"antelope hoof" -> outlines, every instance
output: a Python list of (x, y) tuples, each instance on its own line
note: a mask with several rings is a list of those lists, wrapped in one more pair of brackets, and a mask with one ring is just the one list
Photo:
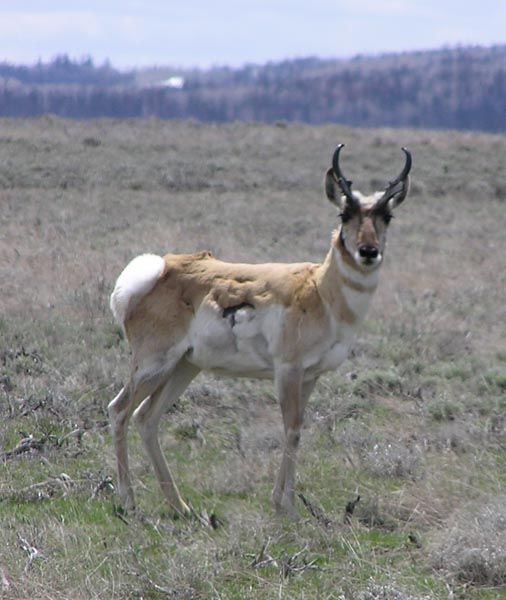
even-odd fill
[(281, 505), (277, 510), (277, 514), (281, 516), (286, 517), (290, 520), (294, 522), (300, 521), (300, 516), (296, 508), (292, 505)]
[(118, 498), (119, 501), (117, 505), (117, 510), (123, 514), (134, 512), (136, 508), (135, 503), (134, 496), (131, 494), (124, 495), (119, 493)]
[(169, 503), (169, 511), (171, 518), (175, 520), (180, 519), (189, 519), (192, 515), (192, 511), (190, 507), (182, 500), (176, 504), (174, 503)]
[(285, 499), (280, 500), (273, 495), (272, 502), (277, 515), (290, 518), (289, 519), (295, 522), (300, 520), (300, 516), (297, 510), (292, 502)]

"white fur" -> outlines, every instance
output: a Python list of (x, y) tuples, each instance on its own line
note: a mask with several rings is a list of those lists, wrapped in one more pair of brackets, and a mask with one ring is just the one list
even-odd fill
[[(370, 272), (366, 273), (362, 273), (351, 267), (343, 261), (340, 253), (336, 250), (334, 250), (338, 267), (343, 276), (344, 276), (354, 283), (362, 285), (366, 287), (375, 288), (379, 281), (379, 269), (376, 268)], [(379, 260), (381, 260), (381, 252), (379, 255)]]
[(347, 304), (350, 309), (359, 320), (363, 319), (368, 309), (373, 292), (371, 291), (361, 291), (355, 290), (344, 284), (342, 290)]
[(127, 265), (118, 278), (110, 298), (110, 307), (117, 322), (123, 326), (128, 313), (139, 299), (149, 292), (153, 287), (163, 272), (165, 264), (163, 258), (157, 255), (151, 254), (143, 254), (135, 258)]
[[(186, 343), (192, 350), (187, 356), (187, 360), (200, 368), (218, 373), (263, 377), (271, 377), (274, 369), (272, 354), (269, 347), (275, 342), (271, 338), (273, 334), (272, 313), (276, 313), (276, 326), (279, 320), (279, 316), (278, 305), (256, 309), (245, 307), (235, 312), (235, 323), (232, 327), (230, 320), (222, 317), (223, 310), (212, 302), (204, 302), (197, 312), (191, 324)], [(277, 326), (274, 333), (280, 331)]]
[[(380, 192), (375, 192), (371, 195), (366, 195), (357, 190), (353, 190), (353, 196), (357, 197), (362, 207), (367, 208), (371, 208), (383, 194), (384, 192), (378, 191)], [(342, 202), (346, 202), (346, 201), (344, 196)]]
[(317, 374), (336, 369), (345, 361), (348, 356), (351, 343), (348, 341), (334, 343), (326, 354), (322, 358), (321, 362), (317, 366)]

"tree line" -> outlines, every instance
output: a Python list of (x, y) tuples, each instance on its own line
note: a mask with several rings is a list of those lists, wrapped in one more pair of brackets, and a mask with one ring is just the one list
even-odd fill
[(248, 66), (236, 69), (222, 67), (208, 70), (176, 71), (185, 83), (176, 89), (164, 84), (160, 79), (173, 73), (171, 69), (158, 69), (159, 80), (149, 85), (141, 85), (143, 71), (119, 72), (107, 63), (97, 67), (90, 58), (77, 62), (63, 56), (46, 65), (40, 63), (33, 67), (17, 67), (0, 63), (0, 117), (29, 117), (50, 113), (65, 117), (83, 119), (101, 117), (131, 118), (136, 117), (152, 117), (222, 122), (238, 120), (271, 122), (283, 120), (312, 123), (335, 122), (358, 126), (383, 126), (431, 128), (449, 128), (498, 132), (506, 132), (506, 45), (488, 48), (467, 47), (369, 57), (360, 56), (347, 60), (326, 60), (311, 58)]

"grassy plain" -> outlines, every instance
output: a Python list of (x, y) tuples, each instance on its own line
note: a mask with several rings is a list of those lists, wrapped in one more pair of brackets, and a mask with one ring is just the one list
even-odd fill
[[(405, 130), (363, 130), (333, 126), (233, 124), (220, 126), (150, 120), (73, 122), (47, 117), (36, 120), (2, 120), (0, 129), (0, 597), (16, 599), (161, 598), (330, 598), (352, 600), (490, 599), (506, 597), (506, 235), (506, 140), (505, 136)], [(364, 192), (384, 185), (403, 165), (402, 144), (415, 154), (411, 193), (392, 221), (380, 288), (352, 355), (339, 371), (322, 378), (311, 400), (301, 444), (297, 489), (310, 503), (313, 515), (299, 498), (300, 523), (277, 519), (268, 503), (281, 452), (281, 420), (270, 383), (199, 376), (162, 423), (161, 441), (184, 494), (201, 518), (174, 522), (168, 516), (136, 432), (131, 433), (132, 462), (139, 510), (126, 516), (117, 510), (113, 492), (114, 464), (105, 406), (120, 388), (128, 370), (128, 349), (107, 308), (113, 281), (130, 258), (141, 252), (188, 252), (205, 248), (225, 259), (250, 262), (322, 260), (337, 216), (324, 197), (321, 182), (336, 143), (347, 143), (342, 160), (345, 171)], [(350, 519), (345, 518), (346, 504), (361, 496)]]

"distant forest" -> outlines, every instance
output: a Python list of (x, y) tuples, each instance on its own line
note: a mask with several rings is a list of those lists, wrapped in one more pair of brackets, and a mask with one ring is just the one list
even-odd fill
[(216, 68), (204, 71), (161, 68), (120, 72), (107, 63), (96, 67), (91, 57), (76, 62), (63, 54), (51, 62), (28, 66), (17, 66), (0, 62), (0, 117), (30, 117), (49, 113), (65, 117), (82, 119), (102, 117), (157, 117), (165, 119), (196, 119), (202, 121), (298, 121), (315, 124), (329, 122), (361, 126), (381, 126), (431, 128), (447, 128), (496, 132), (506, 132), (506, 44), (489, 48), (468, 47), (385, 55), (374, 57), (360, 56), (346, 60), (301, 59), (263, 65), (248, 65), (240, 69)]

